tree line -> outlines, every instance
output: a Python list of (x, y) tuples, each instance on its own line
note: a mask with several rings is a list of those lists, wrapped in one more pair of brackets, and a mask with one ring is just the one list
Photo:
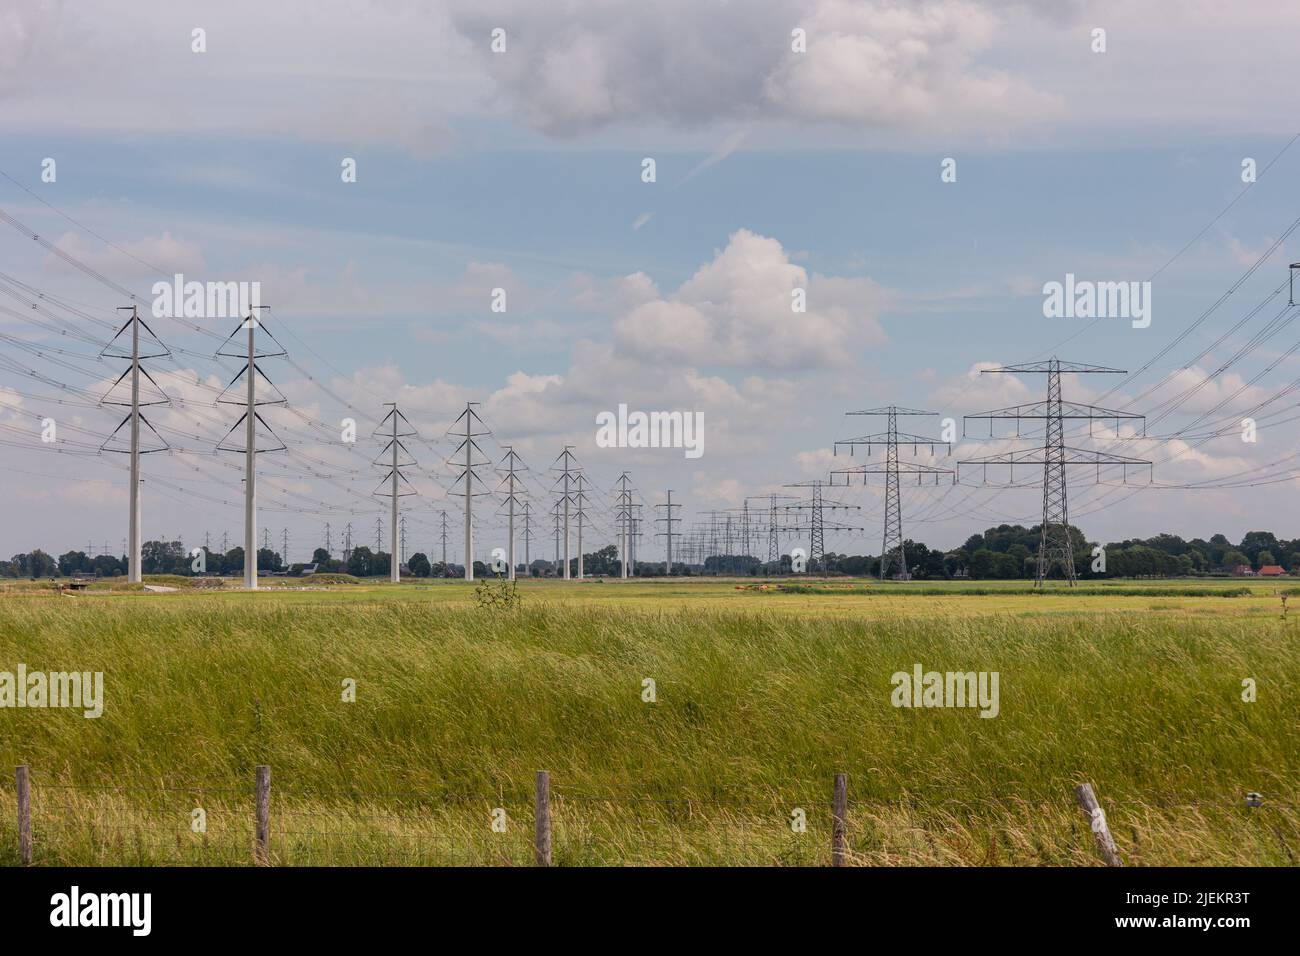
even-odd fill
[[(1079, 528), (1069, 526), (1077, 574), (1080, 578), (1163, 577), (1228, 574), (1245, 567), (1255, 571), (1272, 564), (1300, 574), (1300, 538), (1286, 540), (1266, 531), (1249, 531), (1235, 544), (1222, 534), (1187, 540), (1169, 533), (1108, 543), (1098, 553)], [(910, 576), (921, 579), (1011, 579), (1035, 577), (1040, 527), (1004, 524), (971, 536), (961, 547), (945, 551), (908, 539), (904, 545)], [(127, 574), (126, 556), (92, 555), (76, 550), (54, 557), (39, 548), (0, 562), (0, 578), (109, 577)], [(236, 546), (223, 553), (204, 550), (201, 563), (178, 541), (149, 541), (142, 544), (141, 566), (144, 574), (191, 574), (236, 575), (244, 571), (244, 548)], [(779, 575), (793, 573), (789, 554), (771, 563), (749, 555), (713, 555), (700, 566), (673, 562), (675, 574), (738, 575)], [(320, 548), (316, 549), (311, 563), (318, 572), (346, 573), (358, 577), (389, 576), (391, 554), (362, 546), (352, 549), (345, 561)], [(879, 576), (880, 556), (829, 553), (807, 567), (811, 573)], [(419, 551), (406, 561), (406, 571), (414, 577), (463, 577), (463, 565), (433, 561)], [(621, 563), (616, 546), (610, 545), (582, 556), (586, 575), (621, 576)], [(274, 549), (260, 548), (257, 556), (259, 573), (302, 574), (308, 565), (286, 563)], [(562, 565), (541, 558), (517, 566), (517, 574), (537, 577), (558, 576)], [(664, 562), (635, 562), (636, 576), (661, 576), (668, 572)], [(475, 577), (485, 577), (494, 573), (483, 562), (474, 561)], [(570, 559), (571, 575), (577, 575), (577, 557)]]

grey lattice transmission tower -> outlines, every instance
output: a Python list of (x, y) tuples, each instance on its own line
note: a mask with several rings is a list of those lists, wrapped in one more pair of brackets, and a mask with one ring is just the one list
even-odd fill
[(683, 520), (676, 516), (674, 509), (680, 510), (682, 505), (672, 501), (672, 489), (666, 491), (666, 502), (654, 506), (655, 510), (664, 509), (664, 517), (656, 518), (654, 522), (664, 524), (665, 531), (657, 533), (666, 538), (666, 555), (665, 572), (666, 576), (673, 576), (673, 546), (674, 538), (680, 538), (681, 533), (675, 529)]
[(865, 485), (869, 474), (882, 474), (886, 475), (885, 504), (880, 567), (880, 578), (887, 579), (891, 565), (897, 564), (899, 580), (911, 579), (906, 559), (902, 520), (901, 474), (915, 474), (919, 485), (925, 476), (933, 476), (937, 485), (942, 475), (954, 475), (953, 470), (928, 465), (910, 460), (899, 461), (899, 445), (912, 445), (914, 456), (922, 445), (929, 446), (932, 457), (936, 446), (949, 444), (941, 440), (898, 431), (897, 422), (898, 417), (936, 417), (938, 413), (890, 405), (883, 407), (850, 412), (846, 414), (886, 418), (886, 431), (835, 442), (833, 451), (836, 456), (840, 445), (848, 446), (852, 457), (856, 446), (866, 447), (869, 456), (873, 447), (885, 447), (884, 461), (879, 464), (869, 464), (833, 471), (831, 475), (845, 475), (846, 484), (852, 475), (861, 475)]
[[(246, 364), (217, 397), (217, 404), (244, 404), (244, 412), (216, 447), (217, 451), (239, 452), (245, 455), (245, 486), (244, 583), (246, 588), (255, 589), (257, 585), (257, 553), (256, 454), (286, 449), (258, 411), (260, 407), (287, 403), (257, 364), (259, 359), (283, 356), (287, 353), (265, 326), (264, 321), (249, 313), (216, 353), (217, 357), (244, 358)], [(266, 352), (257, 350), (256, 337), (259, 329), (274, 343), (278, 351)], [(225, 397), (242, 376), (246, 393), (242, 401)], [(261, 449), (257, 445), (257, 427), (259, 423), (275, 443)], [(246, 333), (246, 348), (241, 351), (226, 351), (230, 344), (242, 330)], [(243, 446), (225, 444), (242, 424), (244, 428)], [(257, 385), (259, 377), (272, 389), (272, 398), (259, 397)], [(256, 305), (255, 310), (269, 307)]]
[[(478, 469), (490, 465), (491, 460), (478, 445), (476, 439), (490, 433), (474, 406), (480, 403), (467, 403), (465, 409), (448, 430), (448, 435), (457, 435), (461, 440), (447, 464), (461, 468), (453, 484), (463, 484), (463, 490), (450, 493), (464, 497), (464, 552), (465, 556), (464, 579), (469, 581), (474, 579), (473, 564), (473, 529), (472, 506), (474, 497), (485, 495), (487, 491), (475, 491), (476, 486), (482, 487), (485, 481), (478, 473)], [(460, 425), (463, 431), (453, 431)]]
[[(824, 541), (828, 523), (825, 517), (826, 510), (835, 511), (860, 510), (860, 506), (826, 499), (823, 490), (831, 484), (820, 478), (807, 481), (787, 484), (791, 488), (811, 488), (811, 495), (806, 499), (796, 499), (794, 503), (783, 505), (782, 509), (788, 518), (790, 512), (809, 512), (809, 521), (807, 525), (786, 522), (781, 528), (782, 532), (808, 531), (809, 535), (809, 570), (815, 563), (823, 572), (825, 555)], [(860, 527), (846, 525), (832, 520), (829, 524), (830, 530), (843, 532), (865, 530)]]
[[(171, 354), (139, 315), (137, 306), (130, 306), (131, 315), (100, 353), (100, 358), (112, 358), (130, 361), (129, 366), (100, 399), (100, 404), (128, 407), (128, 413), (101, 447), (102, 451), (123, 452), (129, 455), (129, 495), (128, 582), (139, 583), (142, 579), (141, 554), (141, 499), (140, 454), (167, 450), (169, 446), (148, 421), (140, 409), (151, 405), (168, 404), (169, 400), (158, 384), (141, 364), (145, 359), (170, 358)], [(141, 447), (141, 425), (147, 427), (157, 440), (158, 447)], [(129, 424), (129, 442), (126, 448), (113, 447), (117, 433)], [(131, 345), (130, 354), (124, 354), (114, 346), (129, 328)], [(141, 375), (157, 390), (153, 396), (141, 397)], [(117, 396), (114, 391), (130, 375), (129, 396)], [(147, 334), (150, 344), (146, 353), (141, 353), (141, 329)]]
[(519, 505), (519, 474), (528, 470), (512, 446), (503, 446), (506, 454), (498, 469), (498, 473), (502, 474), (501, 485), (505, 487), (504, 503), (507, 509), (507, 560), (508, 564), (507, 577), (513, 581), (516, 577), (515, 542), (515, 524), (516, 510)]
[(390, 582), (400, 583), (400, 573), (402, 530), (399, 524), (399, 498), (416, 494), (414, 487), (402, 472), (403, 467), (412, 467), (417, 463), (401, 439), (416, 436), (417, 432), (395, 403), (385, 403), (390, 409), (371, 437), (385, 437), (389, 440), (373, 464), (388, 466), (389, 470), (372, 494), (390, 497)]
[[(559, 497), (557, 501), (557, 515), (562, 514), (562, 536), (563, 540), (562, 555), (562, 577), (567, 580), (571, 577), (570, 558), (570, 522), (572, 509), (579, 504), (574, 495), (576, 478), (582, 469), (572, 453), (572, 446), (566, 445), (553, 464), (551, 470), (557, 475), (555, 485), (559, 487)], [(581, 555), (582, 544), (579, 537), (578, 550)]]
[(1101, 480), (1102, 468), (1120, 468), (1122, 481), (1127, 482), (1129, 468), (1151, 467), (1150, 461), (1069, 446), (1065, 442), (1065, 421), (1087, 421), (1090, 433), (1093, 421), (1115, 422), (1115, 438), (1119, 438), (1122, 422), (1144, 420), (1140, 414), (1065, 401), (1062, 394), (1061, 374), (1126, 374), (1123, 370), (1062, 361), (1054, 357), (1044, 361), (984, 370), (984, 373), (1047, 374), (1047, 400), (965, 416), (966, 420), (985, 419), (989, 420), (989, 438), (995, 438), (993, 422), (1013, 420), (1017, 423), (1016, 437), (1020, 437), (1020, 423), (1025, 420), (1046, 422), (1044, 445), (1040, 448), (1007, 452), (958, 462), (958, 466), (981, 466), (987, 479), (988, 465), (1009, 467), (1009, 487), (1015, 487), (1014, 468), (1018, 465), (1042, 469), (1042, 519), (1035, 582), (1039, 587), (1058, 562), (1062, 567), (1063, 575), (1071, 586), (1075, 584), (1077, 575), (1069, 524), (1067, 470), (1069, 466), (1090, 465), (1095, 467), (1097, 480)]

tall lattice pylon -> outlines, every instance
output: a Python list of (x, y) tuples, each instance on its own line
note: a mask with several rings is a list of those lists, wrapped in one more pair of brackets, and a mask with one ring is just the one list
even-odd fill
[[(808, 531), (810, 537), (809, 566), (816, 562), (824, 572), (824, 541), (826, 526), (825, 511), (830, 510), (860, 510), (860, 506), (825, 499), (822, 489), (831, 483), (820, 479), (788, 484), (784, 487), (812, 488), (810, 498), (797, 500), (792, 504), (783, 505), (783, 509), (787, 514), (792, 511), (807, 511), (811, 514), (809, 524), (787, 524), (783, 531)], [(832, 531), (862, 531), (861, 527), (851, 527), (832, 521)]]
[(570, 541), (570, 521), (572, 510), (577, 503), (573, 495), (574, 481), (581, 468), (572, 452), (573, 445), (566, 445), (553, 464), (551, 470), (558, 475), (554, 484), (559, 487), (559, 498), (557, 503), (562, 510), (563, 522), (563, 559), (562, 578), (568, 580), (571, 576)]
[[(401, 471), (405, 467), (413, 467), (416, 463), (409, 450), (403, 442), (403, 438), (417, 436), (417, 432), (395, 403), (384, 403), (391, 409), (377, 427), (372, 437), (385, 437), (389, 439), (374, 464), (386, 466), (390, 469), (372, 494), (391, 497), (390, 536), (392, 545), (390, 559), (390, 582), (400, 583), (402, 535), (399, 525), (399, 498), (416, 494), (415, 488)], [(383, 491), (385, 484), (389, 485), (389, 491)]]
[(523, 512), (524, 528), (522, 534), (524, 544), (526, 573), (531, 574), (531, 565), (530, 550), (532, 537), (531, 524), (531, 502), (525, 499)]
[[(475, 486), (484, 487), (485, 482), (477, 469), (491, 465), (491, 459), (478, 445), (476, 438), (492, 434), (474, 407), (481, 403), (467, 402), (466, 407), (448, 430), (448, 436), (454, 435), (462, 439), (446, 464), (460, 470), (452, 486), (463, 483), (463, 490), (449, 493), (465, 497), (464, 520), (464, 580), (474, 581), (473, 556), (474, 526), (472, 512), (473, 498), (489, 493), (485, 491), (475, 491)], [(462, 426), (464, 431), (456, 431), (457, 426)]]
[(576, 544), (577, 548), (577, 578), (581, 580), (585, 579), (585, 562), (583, 550), (583, 542), (584, 528), (587, 517), (585, 510), (587, 499), (586, 490), (587, 480), (580, 470), (576, 475), (574, 481), (576, 489), (574, 500), (576, 514), (577, 530)]
[(615, 513), (615, 518), (619, 531), (620, 576), (625, 579), (630, 576), (631, 564), (631, 546), (633, 534), (634, 490), (629, 473), (624, 471), (617, 481)]
[(673, 541), (675, 537), (680, 538), (680, 532), (675, 531), (675, 526), (681, 523), (682, 519), (675, 516), (674, 509), (681, 509), (681, 504), (672, 502), (672, 489), (666, 491), (667, 503), (655, 504), (654, 509), (664, 509), (664, 517), (655, 519), (656, 524), (662, 522), (665, 526), (665, 531), (656, 535), (666, 537), (666, 576), (673, 576)]
[[(219, 404), (244, 404), (245, 412), (216, 446), (217, 451), (241, 452), (245, 457), (245, 484), (244, 586), (250, 590), (258, 587), (257, 547), (256, 458), (257, 453), (286, 450), (284, 446), (258, 411), (259, 407), (287, 403), (258, 365), (258, 359), (286, 356), (286, 351), (251, 309), (249, 314), (231, 334), (216, 353), (216, 357), (245, 358), (245, 365), (214, 401)], [(274, 446), (257, 448), (257, 426), (259, 422), (275, 441)], [(259, 330), (273, 342), (277, 351), (259, 351), (255, 340)], [(242, 401), (226, 396), (242, 376), (245, 381), (245, 396)], [(243, 423), (244, 429), (243, 446), (228, 446), (227, 441)], [(241, 331), (246, 333), (245, 350), (235, 351), (231, 343)], [(272, 397), (259, 396), (257, 385), (259, 377), (272, 389)], [(269, 307), (259, 306), (255, 309), (265, 309)]]
[(1064, 428), (1059, 362), (1053, 358), (1047, 374), (1047, 410), (1043, 486), (1043, 517), (1040, 532), (1040, 546), (1036, 566), (1035, 586), (1040, 585), (1055, 563), (1059, 562), (1070, 584), (1075, 584), (1076, 573), (1072, 542), (1069, 531), (1067, 483), (1066, 474)]
[(901, 580), (911, 579), (906, 559), (902, 520), (901, 474), (917, 474), (918, 485), (926, 475), (933, 475), (937, 485), (942, 475), (954, 475), (952, 470), (899, 459), (899, 444), (912, 445), (914, 456), (922, 445), (928, 445), (932, 456), (937, 445), (948, 445), (940, 440), (898, 431), (897, 422), (898, 417), (935, 417), (938, 413), (890, 405), (883, 407), (849, 412), (848, 415), (879, 416), (887, 419), (885, 432), (861, 436), (836, 442), (834, 448), (836, 456), (840, 445), (849, 446), (851, 456), (857, 446), (866, 446), (869, 455), (873, 447), (882, 446), (887, 450), (883, 465), (866, 465), (832, 471), (832, 475), (862, 475), (864, 485), (868, 475), (884, 473), (886, 477), (885, 506), (880, 568), (880, 579), (886, 579), (892, 566), (897, 566), (897, 577)]
[(1065, 401), (1062, 394), (1061, 374), (1127, 374), (1124, 370), (1063, 361), (1054, 357), (1043, 361), (983, 370), (983, 373), (1047, 374), (1047, 400), (965, 416), (966, 420), (989, 419), (991, 438), (995, 437), (992, 424), (997, 420), (1016, 420), (1019, 438), (1021, 421), (1042, 421), (1046, 423), (1043, 448), (1009, 452), (959, 462), (957, 466), (982, 466), (986, 479), (989, 464), (1009, 467), (1009, 487), (1015, 487), (1014, 471), (1015, 465), (1041, 467), (1043, 512), (1034, 586), (1040, 586), (1056, 565), (1061, 564), (1063, 576), (1072, 587), (1077, 579), (1068, 515), (1067, 467), (1078, 465), (1094, 465), (1098, 482), (1103, 468), (1120, 468), (1122, 482), (1127, 483), (1129, 468), (1151, 468), (1151, 461), (1073, 447), (1066, 444), (1065, 421), (1081, 421), (1094, 422), (1114, 422), (1118, 438), (1122, 422), (1145, 420), (1140, 414)]
[[(128, 582), (136, 583), (142, 582), (141, 549), (141, 499), (140, 454), (167, 450), (169, 446), (144, 415), (141, 408), (151, 405), (170, 404), (166, 394), (141, 363), (149, 358), (171, 358), (172, 354), (140, 317), (137, 306), (129, 306), (131, 315), (100, 353), (100, 357), (124, 360), (131, 363), (100, 400), (100, 404), (123, 406), (130, 410), (101, 447), (101, 451), (122, 451), (129, 455), (129, 495)], [(141, 424), (148, 428), (159, 444), (151, 448), (141, 447)], [(129, 442), (126, 448), (116, 447), (116, 435), (129, 424)], [(156, 393), (141, 399), (141, 375), (153, 386)], [(129, 328), (131, 345), (129, 353), (117, 342)], [(145, 353), (141, 353), (141, 329), (147, 334), (150, 342)], [(117, 395), (116, 390), (130, 376), (128, 395)]]
[[(768, 539), (767, 560), (770, 564), (780, 561), (780, 547), (779, 538), (782, 528), (782, 523), (778, 511), (778, 501), (790, 501), (795, 500), (793, 496), (773, 494), (750, 496), (755, 500), (768, 500), (768, 506), (766, 512), (766, 531)], [(758, 533), (763, 533), (761, 528)]]
[(516, 509), (519, 504), (518, 488), (519, 474), (528, 470), (511, 445), (502, 446), (506, 453), (498, 468), (498, 473), (502, 475), (501, 485), (505, 486), (504, 504), (507, 510), (507, 557), (508, 565), (507, 578), (512, 581), (516, 578), (515, 557), (515, 521)]

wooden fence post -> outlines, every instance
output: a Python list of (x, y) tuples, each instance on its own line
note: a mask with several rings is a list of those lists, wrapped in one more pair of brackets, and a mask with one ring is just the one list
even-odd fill
[(552, 845), (550, 803), (550, 780), (548, 771), (537, 771), (535, 781), (535, 823), (534, 846), (535, 866), (548, 867), (552, 865)]
[(832, 829), (832, 866), (841, 867), (845, 865), (846, 853), (847, 781), (846, 773), (836, 773), (834, 780)]
[(20, 857), (22, 865), (30, 865), (32, 861), (32, 845), (29, 768), (26, 764), (16, 768), (17, 801), (18, 813), (18, 828), (20, 851)]
[(255, 844), (255, 864), (261, 866), (269, 866), (269, 812), (270, 790), (270, 766), (259, 764), (256, 768), (256, 821)]
[(1123, 863), (1118, 853), (1116, 845), (1108, 826), (1105, 814), (1101, 808), (1090, 783), (1084, 783), (1076, 787), (1075, 791), (1079, 804), (1087, 816), (1097, 844), (1109, 867), (1122, 867)]

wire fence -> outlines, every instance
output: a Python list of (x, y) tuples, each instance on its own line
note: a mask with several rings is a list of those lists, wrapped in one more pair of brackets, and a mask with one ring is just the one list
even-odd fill
[[(0, 857), (25, 865), (85, 862), (137, 865), (324, 865), (344, 863), (398, 865), (846, 865), (865, 862), (954, 861), (998, 862), (1002, 859), (988, 824), (1000, 824), (1008, 855), (1018, 850), (1062, 862), (1087, 862), (1097, 857), (1111, 866), (1124, 865), (1111, 823), (1089, 783), (1062, 790), (1060, 801), (1017, 798), (996, 800), (901, 793), (893, 798), (849, 801), (847, 775), (835, 774), (825, 793), (804, 799), (721, 790), (666, 794), (628, 785), (594, 789), (552, 785), (549, 772), (538, 772), (531, 791), (514, 784), (483, 793), (434, 788), (375, 791), (360, 787), (272, 786), (270, 767), (259, 766), (245, 787), (234, 781), (112, 779), (98, 784), (45, 779), (24, 766), (15, 773), (16, 842), (0, 848)], [(1300, 828), (1300, 802), (1247, 791), (1221, 798), (1180, 799), (1168, 793), (1146, 793), (1126, 817), (1135, 854), (1141, 841), (1135, 813), (1161, 812), (1189, 819), (1207, 812), (1238, 812), (1266, 829), (1278, 860), (1295, 865)], [(936, 825), (969, 844), (958, 861), (934, 842)]]

